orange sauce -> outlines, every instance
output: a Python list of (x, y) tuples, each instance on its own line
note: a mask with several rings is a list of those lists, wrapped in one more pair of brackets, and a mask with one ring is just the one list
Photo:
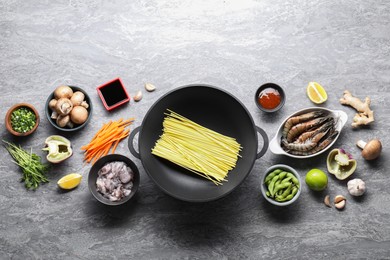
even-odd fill
[(258, 101), (261, 106), (266, 109), (273, 109), (277, 107), (280, 103), (281, 102), (281, 98), (280, 93), (275, 89), (271, 88), (267, 88), (260, 92), (260, 93), (258, 97)]

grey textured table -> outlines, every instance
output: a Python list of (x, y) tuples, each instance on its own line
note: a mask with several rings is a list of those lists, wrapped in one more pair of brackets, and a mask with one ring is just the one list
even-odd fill
[[(384, 1), (273, 1), (230, 1), (94, 1), (19, 1), (0, 1), (0, 75), (2, 119), (10, 106), (19, 102), (29, 102), (38, 108), (42, 118), (38, 131), (28, 138), (13, 138), (1, 122), (1, 138), (15, 142), (44, 156), (40, 150), (46, 137), (52, 134), (62, 134), (72, 141), (75, 153), (70, 159), (55, 167), (49, 173), (50, 182), (35, 191), (27, 191), (19, 181), (20, 171), (3, 148), (0, 157), (0, 259), (230, 259), (288, 258), (313, 259), (318, 258), (341, 259), (353, 258), (390, 259), (390, 201), (388, 152), (390, 64), (390, 1)], [(308, 170), (314, 167), (326, 170), (326, 154), (307, 160), (295, 160), (269, 152), (256, 163), (246, 181), (227, 197), (210, 203), (194, 204), (182, 202), (165, 195), (148, 177), (139, 161), (130, 155), (125, 140), (116, 151), (133, 159), (140, 169), (142, 179), (138, 195), (133, 204), (120, 209), (101, 206), (90, 194), (86, 182), (90, 165), (83, 165), (80, 147), (88, 142), (105, 121), (136, 116), (135, 126), (139, 126), (148, 109), (160, 96), (177, 87), (192, 83), (208, 83), (225, 89), (242, 101), (250, 112), (256, 124), (264, 128), (271, 139), (284, 118), (297, 110), (313, 105), (306, 96), (305, 89), (309, 81), (318, 81), (327, 89), (329, 97), (323, 107), (343, 110), (349, 114), (349, 120), (335, 146), (349, 150), (358, 160), (358, 168), (354, 176), (366, 180), (367, 192), (361, 199), (354, 199), (347, 193), (346, 182), (330, 177), (327, 191), (320, 193), (311, 192), (304, 184), (300, 199), (290, 207), (276, 208), (265, 201), (260, 192), (260, 178), (267, 167), (277, 163), (284, 163), (295, 167), (303, 178)], [(86, 128), (73, 134), (58, 133), (44, 117), (44, 104), (49, 93), (60, 84), (78, 85), (89, 93), (94, 105), (93, 118)], [(119, 76), (132, 96), (146, 81), (158, 86), (154, 93), (145, 93), (140, 103), (133, 102), (113, 112), (106, 112), (95, 90), (97, 86)], [(361, 98), (370, 95), (377, 120), (370, 128), (352, 130), (350, 123), (355, 112), (352, 108), (340, 106), (338, 100), (346, 88)], [(253, 100), (256, 87), (265, 82), (279, 83), (287, 92), (287, 101), (282, 111), (268, 116), (258, 110)], [(369, 139), (380, 138), (385, 147), (381, 158), (371, 163), (363, 160), (355, 143), (359, 139)], [(78, 172), (84, 175), (81, 185), (71, 192), (59, 192), (55, 181), (69, 172)], [(326, 193), (331, 195), (344, 194), (348, 200), (344, 212), (325, 207), (322, 201)]]

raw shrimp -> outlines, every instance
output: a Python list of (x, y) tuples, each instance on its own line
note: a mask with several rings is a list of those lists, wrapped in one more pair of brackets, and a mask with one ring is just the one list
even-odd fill
[(306, 141), (308, 139), (321, 132), (327, 131), (330, 128), (334, 126), (334, 120), (333, 118), (328, 122), (327, 122), (324, 124), (313, 130), (306, 132), (302, 133), (294, 142), (295, 143), (302, 143)]
[(326, 113), (323, 111), (314, 111), (312, 112), (311, 112), (289, 118), (284, 125), (283, 131), (282, 134), (283, 138), (287, 138), (287, 135), (290, 130), (293, 126), (303, 122), (306, 121), (319, 117), (323, 116)]
[(290, 150), (306, 152), (313, 149), (313, 148), (317, 146), (318, 142), (325, 136), (326, 136), (328, 132), (333, 131), (333, 127), (332, 125), (326, 129), (324, 130), (326, 131), (319, 131), (316, 133), (315, 133), (313, 137), (306, 140), (305, 142), (301, 143), (290, 143), (284, 142), (283, 144), (286, 149), (290, 151), (292, 151)]
[(299, 136), (301, 134), (306, 131), (308, 131), (323, 124), (324, 123), (329, 121), (333, 117), (329, 116), (325, 116), (327, 117), (322, 117), (314, 119), (311, 120), (306, 122), (300, 123), (292, 127), (288, 133), (286, 139), (289, 143), (293, 141), (295, 137)]
[(318, 152), (326, 148), (335, 138), (339, 132), (337, 130), (330, 133), (329, 134), (324, 140), (320, 141), (320, 143), (315, 147), (311, 150), (307, 151), (290, 151), (291, 154), (296, 155), (305, 156), (313, 154)]

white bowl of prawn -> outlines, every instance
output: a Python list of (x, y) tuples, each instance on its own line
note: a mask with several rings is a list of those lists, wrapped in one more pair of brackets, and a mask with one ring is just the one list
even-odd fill
[[(279, 127), (275, 136), (270, 142), (269, 147), (272, 153), (280, 155), (285, 155), (290, 157), (302, 159), (309, 158), (316, 156), (323, 153), (331, 147), (335, 143), (339, 136), (341, 131), (348, 119), (348, 115), (344, 111), (338, 110), (331, 110), (326, 108), (314, 107), (310, 107), (298, 111), (288, 116)], [(333, 135), (323, 139), (320, 141), (325, 141), (322, 149), (318, 151), (313, 153), (307, 152), (302, 152), (302, 154), (293, 154), (288, 152), (282, 148), (282, 139), (284, 127), (286, 123), (290, 118), (298, 116), (308, 114), (306, 113), (319, 112), (331, 116), (335, 119), (334, 128), (335, 131)]]

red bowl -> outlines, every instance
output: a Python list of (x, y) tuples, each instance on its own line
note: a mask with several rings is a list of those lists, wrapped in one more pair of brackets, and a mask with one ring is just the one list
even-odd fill
[(109, 111), (114, 109), (130, 101), (130, 97), (120, 78), (117, 78), (97, 87), (97, 91), (99, 96), (102, 101), (105, 108)]

